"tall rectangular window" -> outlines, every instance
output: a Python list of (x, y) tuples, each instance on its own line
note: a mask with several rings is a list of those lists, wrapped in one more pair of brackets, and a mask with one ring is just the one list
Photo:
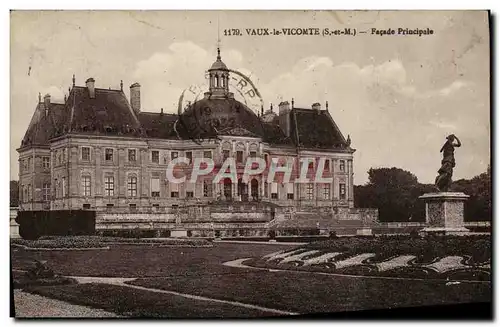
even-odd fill
[(28, 186), (28, 199), (30, 202), (33, 198), (32, 197), (32, 186), (30, 183)]
[(194, 197), (195, 183), (187, 182), (185, 183), (184, 183), (186, 190), (186, 198), (192, 198)]
[(286, 185), (287, 193), (287, 199), (292, 200), (294, 199), (294, 183), (288, 183), (284, 185)]
[(212, 197), (212, 182), (209, 180), (205, 180), (203, 183), (203, 196), (206, 197)]
[(230, 151), (228, 150), (223, 150), (223, 160), (226, 160), (230, 155)]
[(345, 172), (345, 160), (340, 160), (339, 165), (339, 169), (341, 172)]
[(177, 158), (178, 158), (178, 152), (176, 151), (172, 151), (171, 154), (171, 160), (173, 160)]
[(42, 192), (42, 197), (43, 201), (49, 201), (50, 197), (50, 184), (48, 183), (43, 183)]
[(257, 156), (257, 152), (255, 151), (250, 151), (250, 154), (249, 154), (251, 158), (256, 158)]
[(58, 193), (59, 183), (57, 178), (55, 179), (54, 180), (54, 197), (57, 198), (59, 197), (59, 191)]
[(325, 161), (324, 168), (325, 171), (329, 171), (330, 169), (330, 160), (326, 159)]
[(108, 196), (114, 196), (114, 176), (105, 176), (105, 195)]
[(66, 177), (62, 177), (62, 197), (66, 197)]
[(82, 147), (81, 150), (81, 157), (82, 161), (90, 161), (90, 147)]
[(330, 200), (330, 184), (324, 184), (323, 187), (323, 198), (326, 200)]
[(273, 199), (277, 199), (278, 197), (277, 183), (276, 182), (272, 182), (271, 185), (271, 198)]
[(155, 150), (154, 150), (152, 151), (151, 152), (151, 159), (152, 163), (157, 163), (158, 165), (159, 161), (159, 151)]
[(44, 170), (46, 170), (50, 169), (50, 157), (45, 156), (43, 157), (42, 158), (42, 166)]
[(185, 157), (190, 160), (189, 161), (191, 164), (193, 159), (193, 155), (192, 151), (187, 151), (185, 153)]
[(339, 186), (339, 195), (340, 199), (346, 199), (346, 187), (345, 183), (340, 183)]
[(174, 198), (178, 198), (179, 196), (179, 184), (177, 183), (170, 183), (169, 186), (170, 184), (171, 197)]
[(308, 183), (307, 186), (306, 191), (306, 195), (308, 200), (312, 200), (313, 199), (314, 185), (313, 183)]
[(131, 162), (136, 162), (137, 158), (136, 154), (136, 150), (134, 149), (128, 149), (128, 161)]
[(238, 163), (242, 163), (243, 161), (243, 151), (237, 151), (236, 156), (236, 162)]
[(151, 197), (160, 197), (160, 179), (155, 177), (156, 178), (151, 178)]
[(83, 196), (91, 196), (91, 176), (87, 175), (83, 175), (81, 185), (82, 183), (82, 192)]
[(137, 177), (135, 176), (129, 176), (128, 181), (128, 196), (131, 197), (136, 197), (137, 195)]
[(211, 160), (212, 156), (212, 151), (204, 151), (203, 154), (203, 158), (210, 158)]
[(27, 200), (27, 190), (25, 186), (26, 185), (21, 185), (21, 196), (22, 202), (26, 202)]
[(108, 161), (113, 161), (113, 149), (105, 149), (105, 160)]

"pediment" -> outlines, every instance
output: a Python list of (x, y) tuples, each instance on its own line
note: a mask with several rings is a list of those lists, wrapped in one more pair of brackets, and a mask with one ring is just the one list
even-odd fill
[(244, 128), (237, 126), (239, 127), (229, 128), (225, 129), (221, 131), (219, 131), (219, 134), (229, 135), (234, 136), (238, 136), (255, 137), (259, 137), (259, 135), (257, 135), (254, 133)]

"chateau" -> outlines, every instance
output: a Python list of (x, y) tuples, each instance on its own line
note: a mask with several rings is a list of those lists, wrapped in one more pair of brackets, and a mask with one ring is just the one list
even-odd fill
[[(317, 103), (308, 108), (296, 108), (293, 100), (280, 103), (277, 109), (254, 111), (235, 99), (229, 88), (230, 71), (223, 62), (219, 53), (216, 60), (208, 71), (209, 88), (201, 99), (188, 105), (178, 114), (146, 112), (141, 107), (141, 87), (139, 83), (130, 85), (130, 101), (126, 97), (122, 82), (119, 90), (97, 88), (94, 78), (88, 78), (84, 86), (77, 86), (73, 76), (73, 85), (63, 103), (53, 103), (49, 94), (40, 99), (18, 151), (19, 159), (20, 210), (91, 210), (108, 213), (141, 213), (170, 212), (171, 209), (189, 205), (213, 205), (219, 203), (267, 203), (276, 207), (293, 208), (297, 211), (323, 207), (331, 216), (339, 212), (345, 212), (346, 220), (353, 211), (353, 150), (349, 137), (345, 138), (334, 121), (334, 111)], [(267, 170), (245, 182), (240, 178), (247, 157), (259, 157), (269, 163), (277, 159), (283, 166), (291, 159), (316, 158), (308, 164), (308, 176), (314, 174), (318, 160), (324, 158), (324, 176), (333, 178), (331, 183), (267, 182)], [(238, 181), (226, 179), (219, 183), (212, 183), (213, 176), (206, 176), (195, 183), (169, 183), (166, 174), (167, 165), (177, 157), (196, 158), (201, 157), (213, 159), (217, 170), (228, 156), (235, 158), (238, 172)]]

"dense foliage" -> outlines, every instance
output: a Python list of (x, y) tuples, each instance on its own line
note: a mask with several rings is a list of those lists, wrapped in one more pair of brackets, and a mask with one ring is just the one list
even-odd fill
[(10, 241), (14, 244), (21, 245), (31, 248), (45, 248), (49, 249), (64, 248), (102, 248), (114, 244), (146, 244), (162, 246), (210, 246), (212, 242), (202, 239), (141, 239), (131, 238), (111, 237), (89, 236), (72, 236), (62, 237), (46, 236), (36, 240), (13, 239)]
[[(368, 183), (364, 185), (354, 187), (354, 199), (356, 207), (375, 208), (379, 208), (379, 220), (383, 222), (396, 221), (425, 221), (425, 203), (417, 198), (422, 194), (437, 191), (434, 185), (428, 184), (422, 184), (418, 182), (417, 177), (410, 172), (397, 168), (392, 168), (373, 168), (368, 171), (369, 179)], [(452, 185), (451, 191), (462, 192), (470, 196), (465, 206), (465, 221), (490, 221), (492, 216), (491, 201), (491, 171), (489, 166), (487, 172), (468, 180), (463, 179), (455, 181)]]
[(12, 180), (11, 182), (10, 180), (10, 207), (17, 207), (19, 204), (19, 196), (18, 181), (16, 181)]

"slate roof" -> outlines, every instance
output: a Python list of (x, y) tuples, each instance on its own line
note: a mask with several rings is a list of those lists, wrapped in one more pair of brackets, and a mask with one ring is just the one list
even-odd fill
[(143, 129), (147, 136), (151, 138), (170, 139), (177, 139), (177, 135), (174, 130), (174, 125), (179, 116), (176, 114), (159, 113), (145, 112), (141, 112), (138, 116), (139, 121)]
[(312, 148), (331, 148), (343, 149), (348, 147), (345, 139), (328, 111), (324, 110), (305, 109), (299, 108), (294, 108), (290, 111), (291, 127), (290, 135), (293, 139), (295, 144), (301, 147)]
[[(205, 132), (207, 137), (215, 137), (217, 132), (224, 134), (225, 129), (229, 130), (231, 126), (244, 128), (254, 134), (261, 136), (264, 141), (273, 144), (311, 149), (335, 149), (351, 151), (345, 139), (328, 111), (322, 110), (295, 108), (290, 110), (291, 131), (290, 136), (286, 136), (279, 125), (279, 119), (277, 115), (271, 122), (264, 122), (252, 111), (243, 104), (234, 99), (203, 99), (193, 104), (194, 115), (189, 115), (189, 109), (181, 116), (187, 119), (186, 124), (180, 124), (179, 116), (175, 114), (144, 112), (135, 113), (122, 90), (95, 89), (95, 98), (90, 98), (87, 87), (75, 86), (71, 90), (65, 104), (51, 103), (46, 114), (44, 101), (38, 104), (30, 124), (22, 141), (21, 147), (49, 145), (49, 140), (69, 133), (110, 136), (120, 136), (168, 139), (178, 139), (178, 135), (186, 139), (186, 126), (202, 123), (204, 118), (217, 119), (228, 126), (221, 125), (217, 130), (208, 127)], [(205, 116), (207, 109), (211, 113)]]
[(46, 108), (44, 102), (40, 102), (37, 106), (29, 126), (22, 140), (21, 145), (22, 147), (31, 145), (44, 146), (48, 145), (52, 134), (56, 127), (64, 122), (64, 104), (50, 103), (48, 108)]
[(120, 90), (95, 89), (95, 98), (90, 98), (89, 93), (86, 87), (73, 87), (66, 103), (66, 109), (70, 111), (70, 118), (66, 125), (66, 130), (73, 133), (83, 134), (104, 135), (137, 136), (145, 136), (139, 121), (132, 109), (124, 93)]

